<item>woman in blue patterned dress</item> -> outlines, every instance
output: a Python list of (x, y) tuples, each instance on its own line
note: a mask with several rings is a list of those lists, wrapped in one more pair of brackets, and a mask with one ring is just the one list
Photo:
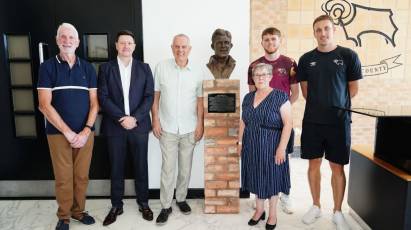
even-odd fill
[(238, 151), (241, 153), (242, 165), (242, 188), (252, 193), (256, 194), (256, 210), (253, 216), (248, 223), (250, 225), (256, 225), (260, 220), (265, 220), (264, 200), (269, 198), (269, 216), (266, 225), (266, 229), (275, 229), (277, 221), (276, 209), (279, 191), (288, 195), (290, 187), (290, 179), (288, 159), (286, 155), (286, 148), (290, 135), (292, 126), (291, 107), (287, 94), (279, 90), (270, 88), (269, 83), (272, 77), (272, 66), (267, 64), (262, 63), (255, 66), (252, 73), (257, 91), (248, 93), (244, 98), (242, 106), (242, 118), (240, 122), (239, 141)]

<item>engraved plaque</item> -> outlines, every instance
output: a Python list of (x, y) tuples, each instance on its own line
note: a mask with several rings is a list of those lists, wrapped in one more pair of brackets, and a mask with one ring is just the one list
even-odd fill
[(236, 109), (236, 94), (234, 93), (214, 93), (208, 95), (208, 113), (235, 113)]

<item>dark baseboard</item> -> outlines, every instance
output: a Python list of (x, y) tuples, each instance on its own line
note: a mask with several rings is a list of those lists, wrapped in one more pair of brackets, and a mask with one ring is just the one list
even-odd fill
[[(187, 195), (187, 199), (204, 199), (204, 189), (200, 188), (196, 188), (198, 189), (189, 189)], [(53, 200), (56, 198), (53, 196), (49, 197), (0, 197), (0, 200)], [(159, 199), (160, 195), (160, 189), (150, 189), (149, 192), (149, 199)], [(248, 198), (250, 197), (250, 193), (242, 190), (240, 190), (240, 198)], [(88, 196), (87, 199), (108, 199), (111, 197), (107, 196)], [(125, 199), (131, 199), (135, 198), (135, 196), (124, 196)]]

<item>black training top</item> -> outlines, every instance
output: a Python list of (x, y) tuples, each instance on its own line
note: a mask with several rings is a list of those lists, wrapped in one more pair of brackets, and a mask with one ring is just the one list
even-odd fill
[(334, 106), (348, 108), (350, 108), (351, 103), (348, 86), (348, 82), (362, 79), (361, 64), (357, 54), (352, 50), (348, 48), (337, 46), (337, 48), (329, 52), (321, 52), (316, 49), (306, 53), (300, 58), (298, 65), (298, 74), (297, 78), (298, 82), (307, 81), (307, 97), (303, 122), (308, 122), (322, 124), (336, 124), (341, 122), (350, 120), (350, 114), (334, 108)]

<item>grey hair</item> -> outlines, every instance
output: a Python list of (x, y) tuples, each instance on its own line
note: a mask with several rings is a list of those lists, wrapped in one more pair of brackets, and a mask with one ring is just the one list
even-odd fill
[(270, 75), (272, 75), (273, 68), (272, 65), (264, 63), (261, 63), (257, 64), (257, 65), (253, 67), (252, 72), (252, 76), (254, 76), (256, 71), (261, 69), (264, 70), (264, 69), (267, 70)]
[(62, 29), (65, 28), (72, 30), (75, 34), (76, 37), (79, 38), (79, 35), (77, 30), (72, 24), (63, 22), (61, 25), (60, 24), (57, 30), (57, 33), (56, 37), (58, 38), (60, 34)]
[(188, 35), (181, 33), (176, 35), (173, 37), (172, 45), (173, 45), (176, 39), (176, 38), (181, 37), (183, 37), (187, 39), (189, 47), (190, 45), (190, 37), (189, 39)]

